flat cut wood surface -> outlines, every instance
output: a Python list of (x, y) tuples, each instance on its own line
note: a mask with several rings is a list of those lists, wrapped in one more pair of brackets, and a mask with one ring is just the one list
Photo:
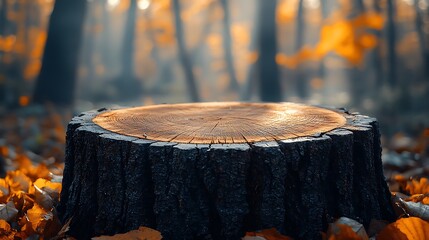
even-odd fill
[(227, 102), (214, 102), (210, 103), (166, 104), (114, 110), (97, 115), (92, 121), (108, 131), (139, 138), (166, 142), (203, 144), (224, 143), (250, 143), (262, 141), (284, 140), (292, 138), (309, 136), (330, 131), (331, 130), (346, 125), (346, 119), (339, 113), (324, 108), (294, 103), (249, 103)]

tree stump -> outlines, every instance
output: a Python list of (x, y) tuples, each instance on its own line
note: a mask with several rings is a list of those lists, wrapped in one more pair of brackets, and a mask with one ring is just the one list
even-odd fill
[(379, 127), (376, 119), (342, 110), (289, 103), (208, 103), (170, 104), (112, 110), (103, 109), (86, 112), (72, 119), (68, 127), (65, 166), (61, 199), (58, 211), (63, 223), (71, 218), (70, 233), (79, 239), (102, 234), (111, 234), (128, 231), (143, 225), (158, 229), (166, 239), (240, 239), (246, 231), (276, 227), (282, 233), (298, 239), (318, 239), (329, 223), (342, 216), (353, 218), (368, 226), (371, 219), (393, 220), (393, 213), (390, 203), (390, 195), (382, 170)]

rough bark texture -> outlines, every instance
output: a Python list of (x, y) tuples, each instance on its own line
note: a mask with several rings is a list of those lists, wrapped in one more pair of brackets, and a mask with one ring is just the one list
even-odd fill
[(342, 216), (353, 218), (368, 226), (371, 219), (393, 220), (393, 213), (390, 204), (390, 195), (382, 172), (380, 138), (377, 121), (373, 118), (338, 110), (347, 120), (347, 124), (331, 131), (310, 136), (274, 141), (233, 144), (190, 144), (147, 140), (118, 134), (104, 129), (92, 122), (93, 118), (107, 109), (82, 113), (70, 122), (67, 132), (66, 161), (61, 199), (58, 211), (63, 222), (72, 217), (70, 233), (79, 239), (102, 234), (111, 234), (128, 231), (142, 225), (158, 229), (165, 239), (240, 239), (246, 231), (275, 227), (283, 233), (298, 239), (320, 239), (320, 232), (325, 230), (328, 223)]

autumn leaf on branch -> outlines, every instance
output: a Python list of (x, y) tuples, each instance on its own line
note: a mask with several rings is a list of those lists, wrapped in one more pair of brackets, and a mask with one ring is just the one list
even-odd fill
[(380, 14), (368, 12), (361, 15), (353, 19), (340, 19), (332, 23), (323, 26), (320, 32), (320, 39), (318, 43), (315, 47), (304, 46), (301, 50), (294, 55), (288, 56), (282, 53), (278, 53), (276, 57), (276, 62), (280, 65), (290, 68), (295, 68), (302, 62), (310, 60), (319, 60), (326, 56), (329, 52), (333, 52), (349, 61), (351, 64), (358, 65), (363, 61), (364, 56), (367, 51), (377, 46), (378, 40), (375, 35), (364, 31), (367, 29), (378, 30), (382, 29), (384, 20)]

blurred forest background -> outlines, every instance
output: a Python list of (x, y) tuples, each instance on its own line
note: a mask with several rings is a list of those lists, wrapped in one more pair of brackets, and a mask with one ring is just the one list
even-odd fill
[(288, 101), (344, 107), (377, 117), (386, 135), (401, 131), (419, 134), (429, 123), (429, 0), (196, 0), (0, 0), (0, 113), (5, 114), (9, 111), (38, 103), (47, 103), (72, 108), (77, 112), (114, 104), (133, 105), (198, 101)]

